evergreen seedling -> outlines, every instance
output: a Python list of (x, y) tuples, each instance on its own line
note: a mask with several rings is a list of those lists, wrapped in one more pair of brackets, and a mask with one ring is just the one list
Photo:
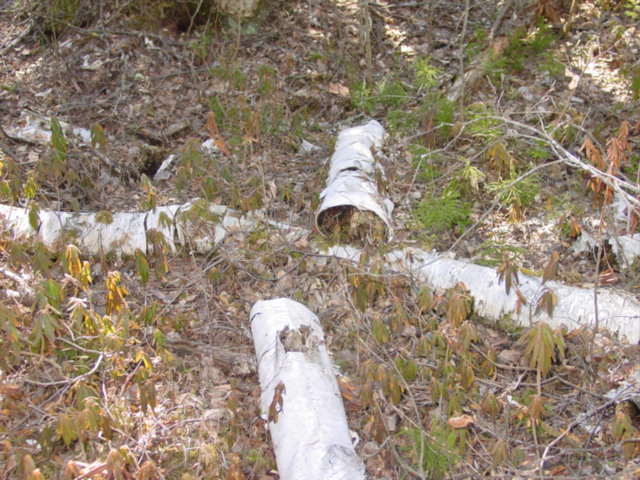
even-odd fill
[(460, 200), (460, 192), (453, 191), (440, 197), (431, 197), (419, 202), (414, 211), (415, 218), (427, 229), (431, 231), (442, 232), (456, 227), (460, 228), (464, 227), (470, 223), (471, 203)]

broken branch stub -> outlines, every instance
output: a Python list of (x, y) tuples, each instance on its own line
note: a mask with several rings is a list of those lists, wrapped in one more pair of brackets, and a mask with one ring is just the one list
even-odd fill
[(316, 224), (319, 231), (327, 235), (336, 232), (346, 241), (362, 241), (367, 239), (380, 240), (392, 230), (391, 216), (394, 204), (382, 194), (386, 180), (385, 172), (373, 156), (372, 149), (379, 150), (383, 144), (385, 132), (381, 124), (374, 119), (366, 124), (346, 129), (340, 132), (331, 161), (326, 189), (319, 195), (322, 202), (316, 216)]
[(273, 443), (279, 473), (282, 480), (322, 479), (327, 480), (364, 480), (364, 466), (353, 447), (340, 392), (324, 342), (324, 336), (318, 317), (301, 304), (285, 298), (256, 302), (250, 313), (252, 332), (256, 352), (261, 390), (260, 407), (267, 420)]

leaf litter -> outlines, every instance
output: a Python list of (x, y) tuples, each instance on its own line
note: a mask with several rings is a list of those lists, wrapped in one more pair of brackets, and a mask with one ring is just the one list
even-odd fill
[[(143, 211), (149, 193), (140, 188), (142, 174), (151, 178), (169, 154), (178, 156), (167, 177), (154, 183), (158, 206), (201, 198), (245, 211), (263, 208), (268, 218), (311, 230), (337, 132), (375, 116), (392, 132), (384, 148), (389, 194), (396, 206), (393, 243), (454, 251), (458, 256), (498, 267), (506, 254), (516, 270), (590, 287), (598, 279), (612, 288), (636, 292), (638, 279), (636, 267), (624, 268), (603, 241), (602, 184), (558, 163), (540, 171), (541, 189), (524, 205), (495, 205), (483, 186), (553, 159), (548, 150), (472, 115), (479, 112), (547, 126), (560, 141), (577, 152), (586, 137), (601, 147), (589, 146), (594, 164), (610, 150), (618, 165), (625, 151), (637, 162), (637, 131), (620, 138), (619, 129), (625, 119), (633, 126), (639, 112), (623, 68), (633, 65), (638, 30), (619, 5), (608, 12), (593, 2), (578, 2), (578, 11), (569, 13), (562, 2), (537, 1), (554, 34), (571, 18), (570, 34), (556, 36), (552, 47), (561, 57), (535, 57), (548, 31), (531, 25), (532, 12), (517, 9), (517, 2), (505, 2), (500, 10), (472, 1), (464, 45), (461, 50), (463, 3), (370, 2), (375, 90), (362, 83), (366, 63), (359, 42), (358, 2), (275, 2), (256, 35), (212, 25), (184, 33), (170, 23), (154, 31), (134, 30), (123, 11), (104, 11), (107, 29), (96, 23), (64, 30), (53, 43), (28, 33), (4, 53), (1, 63), (0, 117), (3, 176), (10, 170), (25, 182), (34, 165), (51, 163), (51, 147), (21, 140), (12, 133), (27, 111), (91, 131), (104, 130), (104, 156), (118, 167), (110, 168), (96, 149), (69, 137), (60, 179), (39, 173), (37, 200), (42, 209), (101, 211)], [(256, 230), (231, 235), (210, 255), (168, 254), (166, 269), (159, 257), (148, 257), (156, 273), (143, 285), (132, 261), (101, 255), (90, 259), (93, 282), (86, 290), (67, 278), (62, 295), (49, 279), (65, 280), (61, 267), (33, 268), (39, 247), (25, 243), (21, 254), (9, 232), (3, 232), (0, 283), (18, 297), (3, 296), (0, 314), (7, 320), (0, 388), (2, 408), (2, 475), (29, 478), (134, 478), (277, 478), (273, 453), (258, 407), (259, 392), (248, 322), (250, 308), (256, 301), (281, 296), (301, 300), (320, 317), (334, 363), (340, 367), (342, 395), (370, 478), (519, 478), (636, 478), (640, 419), (634, 398), (606, 396), (628, 386), (638, 361), (634, 347), (602, 333), (554, 331), (538, 326), (533, 344), (507, 319), (493, 325), (474, 315), (462, 285), (451, 291), (430, 291), (409, 277), (374, 269), (377, 250), (366, 252), (371, 263), (352, 264), (316, 253), (311, 245), (328, 241), (316, 234), (288, 237), (266, 222)], [(459, 74), (459, 55), (482, 51), (495, 28), (530, 56), (493, 64), (465, 86), (466, 120), (418, 105), (428, 92), (412, 91), (416, 58), (428, 58), (440, 70), (439, 89), (445, 92)], [(413, 213), (417, 199), (442, 195), (467, 159), (485, 171), (470, 202), (473, 225), (426, 232)], [(109, 271), (122, 271), (123, 310), (129, 317), (125, 339), (107, 294)], [(0, 44), (9, 46), (19, 31), (18, 11), (2, 6)], [(45, 287), (49, 305), (82, 313), (79, 317), (45, 310), (15, 276)], [(92, 325), (114, 344), (85, 341), (72, 317)], [(579, 235), (588, 234), (600, 248), (571, 249)], [(194, 148), (210, 138), (220, 152), (208, 155)], [(606, 219), (607, 228), (622, 235), (629, 226)], [(502, 54), (515, 51), (499, 35)], [(553, 298), (545, 303), (522, 308), (553, 308)], [(416, 140), (430, 149), (414, 155)], [(300, 150), (304, 140), (321, 149)], [(516, 37), (523, 27), (534, 37)]]

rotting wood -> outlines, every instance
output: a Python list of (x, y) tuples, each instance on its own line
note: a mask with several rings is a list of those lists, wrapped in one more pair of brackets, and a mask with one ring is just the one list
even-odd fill
[(462, 75), (458, 76), (449, 90), (446, 95), (447, 99), (453, 103), (459, 102), (465, 91), (470, 91), (473, 87), (482, 77), (486, 72), (487, 67), (491, 62), (495, 62), (502, 54), (506, 49), (509, 44), (509, 38), (504, 36), (498, 36), (492, 42), (471, 64)]
[(364, 125), (350, 128), (340, 131), (331, 162), (326, 188), (320, 195), (322, 202), (316, 214), (316, 225), (319, 231), (327, 235), (337, 234), (341, 240), (351, 242), (380, 241), (392, 230), (391, 213), (393, 209), (393, 203), (384, 196), (386, 177), (383, 169), (373, 156), (372, 149), (379, 150), (383, 144), (385, 132), (381, 124), (373, 120)]

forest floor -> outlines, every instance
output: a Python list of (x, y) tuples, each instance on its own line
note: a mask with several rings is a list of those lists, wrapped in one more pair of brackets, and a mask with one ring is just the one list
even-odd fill
[[(322, 321), (328, 350), (339, 369), (347, 415), (369, 478), (640, 478), (640, 409), (634, 400), (614, 400), (606, 394), (630, 381), (637, 389), (640, 348), (605, 332), (555, 330), (485, 320), (466, 307), (464, 289), (439, 291), (378, 267), (381, 255), (399, 245), (435, 250), (477, 263), (535, 276), (550, 275), (567, 284), (639, 294), (640, 270), (613, 255), (609, 238), (636, 231), (638, 217), (615, 206), (622, 201), (599, 180), (558, 160), (549, 138), (594, 167), (637, 185), (640, 159), (640, 7), (637, 2), (585, 2), (538, 1), (374, 2), (304, 0), (270, 2), (248, 23), (162, 5), (152, 8), (134, 0), (121, 7), (99, 2), (51, 24), (51, 10), (30, 11), (9, 1), (0, 2), (0, 162), (2, 203), (66, 211), (142, 211), (156, 205), (180, 204), (198, 198), (244, 211), (262, 210), (264, 217), (305, 230), (294, 241), (266, 222), (251, 232), (235, 232), (207, 256), (158, 249), (147, 258), (74, 257), (72, 248), (53, 252), (4, 228), (0, 236), (0, 288), (21, 294), (0, 296), (0, 478), (277, 479), (273, 448), (261, 413), (248, 311), (257, 300), (287, 296), (308, 306)], [(388, 135), (378, 158), (387, 173), (386, 191), (395, 206), (393, 234), (384, 242), (363, 241), (370, 263), (358, 265), (317, 251), (329, 241), (316, 231), (315, 216), (337, 133), (375, 118), (385, 126)], [(38, 121), (48, 129), (54, 119), (91, 132), (89, 142), (67, 133), (44, 140), (24, 136), (21, 128)], [(164, 176), (154, 178), (164, 159), (176, 155)], [(218, 148), (212, 156), (200, 147), (210, 138)], [(143, 262), (150, 262), (152, 277), (143, 280)], [(463, 68), (467, 75), (462, 89), (457, 81)]]

